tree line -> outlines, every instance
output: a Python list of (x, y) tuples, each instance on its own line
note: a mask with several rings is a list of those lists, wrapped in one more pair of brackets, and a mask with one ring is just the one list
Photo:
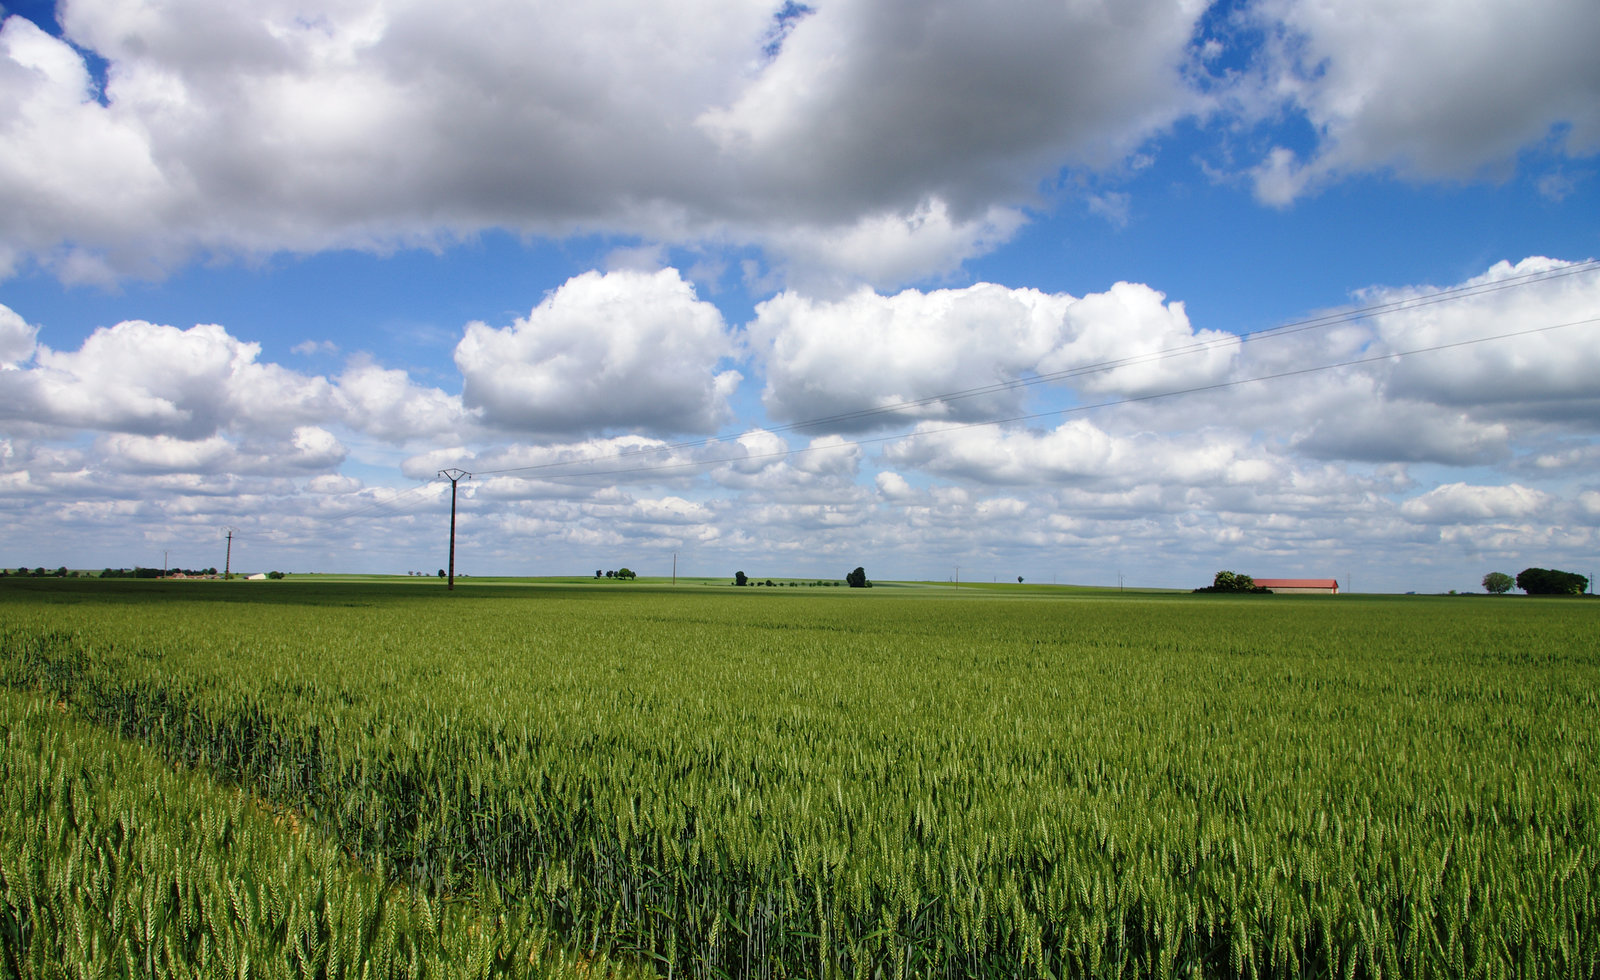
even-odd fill
[(1582, 595), (1589, 586), (1589, 579), (1581, 574), (1559, 570), (1531, 567), (1523, 570), (1514, 578), (1503, 572), (1490, 572), (1483, 577), (1482, 584), (1486, 591), (1497, 595), (1507, 593), (1513, 586), (1530, 595)]

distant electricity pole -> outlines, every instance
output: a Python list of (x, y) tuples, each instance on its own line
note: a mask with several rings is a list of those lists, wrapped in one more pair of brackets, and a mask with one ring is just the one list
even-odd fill
[(455, 468), (438, 471), (438, 477), (450, 480), (452, 491), (452, 505), (451, 512), (448, 575), (447, 589), (453, 591), (456, 518), (457, 506), (457, 483), (462, 479), (471, 479), (471, 473)]
[(237, 529), (231, 526), (225, 526), (227, 544), (225, 554), (225, 567), (224, 576), (225, 580), (231, 579), (231, 540)]

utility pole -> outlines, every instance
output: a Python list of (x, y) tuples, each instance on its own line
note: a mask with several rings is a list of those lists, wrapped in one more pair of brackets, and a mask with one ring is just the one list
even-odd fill
[(457, 504), (457, 483), (462, 479), (471, 479), (471, 473), (455, 468), (438, 471), (438, 476), (449, 480), (452, 488), (452, 497), (447, 590), (453, 590), (454, 576), (455, 536)]
[(672, 583), (674, 587), (676, 583), (676, 564), (677, 554), (675, 551), (673, 555), (672, 576)]
[(226, 526), (224, 529), (226, 533), (227, 545), (225, 556), (225, 565), (224, 580), (231, 580), (231, 540), (237, 529), (231, 526)]

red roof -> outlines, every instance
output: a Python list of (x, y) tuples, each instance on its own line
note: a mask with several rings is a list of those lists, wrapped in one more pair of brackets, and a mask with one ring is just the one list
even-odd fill
[(1335, 589), (1339, 587), (1336, 579), (1274, 579), (1254, 578), (1254, 583), (1258, 586), (1268, 588), (1302, 588)]

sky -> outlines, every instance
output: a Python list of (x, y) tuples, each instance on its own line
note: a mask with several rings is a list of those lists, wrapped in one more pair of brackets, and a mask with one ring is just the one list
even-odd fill
[(447, 563), (452, 484), (439, 474), (459, 470), (456, 570), (464, 575), (665, 574), (839, 579), (859, 565), (873, 578), (1196, 588), (1224, 568), (1258, 577), (1330, 577), (1356, 592), (1478, 590), (1486, 572), (1550, 566), (1591, 576), (1600, 564), (1600, 11), (1594, 0), (1011, 0), (593, 0), (584, 4), (402, 0), (32, 0), (0, 6), (0, 566), (161, 567), (432, 574)]

